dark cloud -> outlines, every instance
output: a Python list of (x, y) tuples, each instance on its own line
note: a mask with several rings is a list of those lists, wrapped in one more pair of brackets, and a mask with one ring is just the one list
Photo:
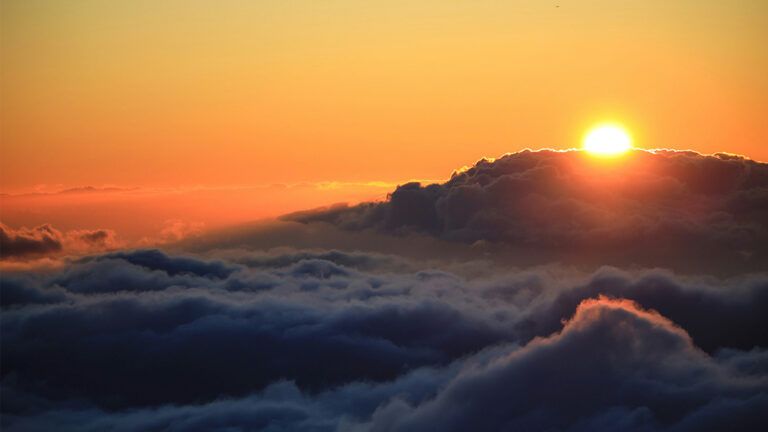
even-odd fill
[(56, 287), (47, 287), (41, 290), (41, 285), (39, 280), (13, 275), (4, 275), (0, 279), (0, 306), (6, 308), (18, 305), (21, 306), (27, 305), (60, 303), (66, 301), (68, 297), (66, 290)]
[(318, 250), (314, 251), (300, 250), (279, 250), (280, 254), (272, 253), (249, 253), (244, 256), (232, 255), (232, 259), (247, 266), (257, 268), (271, 268), (288, 266), (306, 260), (317, 259), (333, 263), (344, 267), (373, 272), (385, 270), (390, 271), (400, 271), (413, 269), (413, 264), (407, 260), (390, 255), (358, 252), (360, 251), (345, 252), (334, 250)]
[(510, 336), (501, 325), (482, 316), (478, 311), (427, 295), (405, 299), (415, 284), (433, 276), (369, 276), (321, 259), (307, 259), (265, 272), (252, 272), (236, 266), (184, 257), (170, 257), (156, 250), (112, 254), (81, 261), (40, 282), (17, 276), (3, 283), (7, 309), (2, 316), (3, 343), (10, 348), (2, 351), (3, 378), (11, 374), (19, 385), (52, 398), (87, 398), (109, 408), (206, 401), (222, 395), (238, 395), (259, 389), (278, 379), (291, 379), (304, 389), (315, 390), (351, 381), (393, 379), (401, 373), (420, 365), (444, 363)]
[[(2, 348), (0, 352), (3, 428), (10, 430), (291, 430), (466, 430), (469, 424), (483, 430), (696, 430), (703, 425), (752, 425), (766, 407), (768, 371), (765, 332), (768, 307), (768, 275), (729, 278), (681, 276), (658, 270), (629, 272), (606, 268), (591, 274), (556, 266), (519, 271), (489, 267), (473, 276), (456, 274), (452, 262), (423, 268), (388, 255), (315, 250), (273, 254), (218, 250), (216, 259), (139, 249), (89, 257), (50, 273), (15, 272), (0, 278)], [(640, 306), (625, 300), (594, 299), (601, 295), (635, 300)]]
[[(182, 274), (190, 274), (198, 276), (216, 278), (225, 278), (236, 270), (237, 266), (226, 264), (220, 261), (206, 261), (185, 257), (170, 257), (158, 250), (152, 249), (147, 249), (128, 252), (118, 252), (101, 256), (95, 258), (95, 261), (120, 259), (134, 265), (143, 267), (149, 270), (159, 270), (170, 276), (174, 276)], [(83, 259), (84, 263), (92, 259)]]
[(23, 228), (17, 230), (0, 223), (0, 258), (5, 259), (33, 255), (41, 255), (59, 252), (62, 250), (62, 236), (61, 232), (46, 224), (31, 229)]
[(114, 231), (103, 229), (97, 230), (76, 230), (71, 232), (72, 237), (76, 238), (89, 246), (105, 249), (112, 247), (116, 244), (115, 235)]
[(749, 349), (755, 346), (768, 347), (768, 334), (763, 329), (768, 328), (768, 315), (762, 312), (768, 310), (768, 279), (764, 276), (754, 277), (744, 276), (726, 284), (716, 279), (702, 279), (679, 283), (671, 274), (660, 271), (648, 272), (636, 279), (629, 279), (622, 272), (608, 269), (596, 273), (587, 283), (557, 293), (552, 301), (532, 308), (529, 315), (519, 323), (519, 329), (531, 336), (551, 333), (560, 327), (560, 320), (571, 315), (582, 300), (602, 294), (636, 301), (644, 306), (657, 310), (685, 328), (693, 337), (698, 346), (708, 351), (713, 351), (722, 347)]
[(220, 399), (194, 405), (176, 404), (126, 410), (106, 410), (86, 402), (41, 402), (17, 392), (12, 395), (35, 407), (26, 414), (17, 412), (5, 413), (6, 430), (152, 431), (171, 430), (198, 431), (221, 430), (403, 431), (412, 430), (556, 430), (579, 431), (606, 430), (646, 431), (759, 430), (768, 401), (768, 374), (735, 366), (756, 361), (764, 352), (730, 352), (721, 358), (711, 357), (697, 349), (684, 331), (660, 315), (642, 309), (629, 301), (601, 299), (583, 301), (576, 313), (557, 334), (535, 340), (522, 347), (509, 344), (489, 348), (444, 366), (418, 368), (387, 382), (355, 382), (309, 394), (290, 382), (276, 381), (262, 391), (241, 397)]
[(115, 232), (111, 230), (102, 229), (92, 230), (74, 230), (63, 232), (56, 229), (49, 224), (45, 224), (31, 229), (27, 228), (14, 229), (0, 222), (0, 260), (18, 260), (55, 255), (68, 252), (77, 253), (83, 253), (101, 251), (113, 249), (119, 246)]
[(768, 407), (765, 376), (744, 375), (721, 364), (697, 349), (684, 331), (656, 313), (644, 311), (628, 301), (599, 299), (584, 301), (560, 333), (547, 338), (535, 340), (523, 348), (480, 367), (468, 368), (449, 382), (436, 398), (414, 407), (397, 401), (381, 407), (374, 414), (368, 430), (422, 431), (427, 430), (459, 431), (466, 430), (687, 430), (717, 429), (723, 425), (729, 430), (759, 430), (762, 423), (760, 412)]
[(694, 271), (723, 269), (733, 271), (762, 270), (768, 260), (768, 165), (732, 155), (722, 154), (707, 156), (692, 152), (668, 151), (647, 152), (638, 150), (619, 160), (597, 160), (579, 151), (527, 151), (507, 155), (494, 161), (482, 160), (471, 168), (455, 174), (446, 183), (423, 186), (415, 182), (399, 186), (385, 202), (296, 213), (285, 219), (309, 223), (323, 222), (348, 230), (371, 230), (402, 236), (418, 233), (470, 244), (489, 244), (505, 248), (517, 248), (530, 254), (541, 255), (540, 262), (558, 261), (621, 265), (628, 264), (671, 267)]

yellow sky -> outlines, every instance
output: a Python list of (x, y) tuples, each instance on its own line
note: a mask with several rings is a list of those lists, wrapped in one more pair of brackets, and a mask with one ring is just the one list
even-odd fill
[(454, 169), (478, 159), (528, 147), (572, 148), (592, 122), (615, 120), (632, 129), (636, 146), (690, 148), (703, 152), (730, 151), (768, 161), (768, 3), (762, 0), (734, 2), (698, 0), (588, 1), (251, 1), (59, 1), (5, 0), (1, 3), (0, 74), (0, 191), (28, 190), (38, 185), (154, 187), (176, 185), (268, 184), (274, 182), (399, 180), (413, 178), (445, 178)]

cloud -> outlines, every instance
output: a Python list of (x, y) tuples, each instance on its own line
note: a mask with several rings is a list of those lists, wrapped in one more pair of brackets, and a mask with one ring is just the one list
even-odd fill
[(384, 202), (335, 207), (292, 214), (285, 219), (307, 223), (326, 223), (351, 231), (370, 230), (397, 236), (428, 235), (445, 240), (470, 244), (490, 244), (503, 249), (514, 248), (543, 256), (541, 262), (556, 260), (574, 262), (590, 260), (599, 264), (662, 266), (693, 270), (717, 268), (738, 271), (763, 269), (768, 255), (768, 165), (736, 156), (724, 154), (707, 156), (692, 152), (661, 150), (653, 152), (637, 150), (617, 161), (597, 160), (579, 151), (543, 151), (514, 153), (495, 160), (481, 160), (475, 166), (456, 173), (446, 183), (425, 185), (410, 183), (398, 186)]
[(188, 222), (177, 219), (165, 220), (159, 235), (159, 239), (153, 240), (147, 240), (148, 243), (162, 243), (175, 242), (186, 238), (200, 235), (203, 231), (205, 224), (202, 222)]
[(4, 370), (46, 397), (88, 398), (110, 408), (170, 403), (188, 403), (210, 400), (222, 395), (234, 396), (259, 389), (280, 378), (289, 378), (305, 389), (319, 389), (356, 380), (386, 380), (419, 365), (444, 363), (503, 338), (504, 329), (470, 310), (462, 310), (448, 302), (431, 297), (403, 299), (416, 280), (427, 281), (434, 276), (426, 275), (390, 279), (360, 273), (325, 260), (309, 259), (267, 272), (252, 272), (236, 266), (184, 258), (172, 258), (155, 251), (118, 253), (81, 261), (43, 280), (19, 275), (2, 280), (6, 308), (2, 317), (4, 346), (2, 361)]
[(171, 257), (156, 249), (148, 249), (125, 252), (117, 252), (96, 257), (83, 259), (82, 262), (97, 261), (105, 261), (118, 259), (123, 260), (131, 264), (142, 267), (151, 271), (156, 270), (160, 270), (171, 276), (182, 274), (190, 274), (203, 277), (218, 278), (226, 278), (236, 270), (237, 266), (225, 263), (219, 260), (205, 261), (187, 257)]
[[(630, 301), (600, 298), (583, 301), (559, 334), (533, 341), (523, 348), (480, 367), (466, 367), (434, 399), (413, 407), (396, 401), (378, 408), (366, 430), (418, 431), (431, 429), (447, 431), (476, 430), (700, 430), (704, 419), (728, 426), (728, 430), (757, 430), (760, 424), (760, 411), (768, 407), (766, 376), (745, 376), (729, 369), (697, 349), (685, 331), (657, 313), (644, 310)], [(739, 412), (744, 417), (734, 417), (733, 412)]]
[(615, 269), (603, 269), (593, 274), (587, 283), (577, 285), (553, 294), (551, 300), (530, 308), (526, 317), (520, 320), (518, 327), (522, 332), (533, 336), (551, 333), (560, 327), (560, 319), (570, 316), (583, 299), (601, 295), (630, 299), (660, 312), (685, 328), (693, 337), (698, 346), (710, 352), (725, 346), (749, 349), (756, 345), (768, 348), (768, 336), (761, 329), (768, 327), (768, 317), (760, 311), (768, 310), (768, 279), (764, 276), (742, 276), (725, 283), (721, 280), (710, 278), (695, 278), (682, 282), (671, 273), (662, 271), (647, 271), (637, 278), (628, 278), (626, 274)]
[(110, 250), (119, 247), (121, 243), (117, 240), (117, 236), (114, 231), (105, 229), (98, 229), (96, 230), (72, 230), (67, 232), (65, 236), (65, 245), (68, 250), (73, 251), (89, 252)]
[(118, 251), (80, 259), (56, 271), (7, 273), (0, 280), (2, 350), (0, 360), (4, 429), (13, 430), (68, 430), (210, 430), (214, 429), (327, 430), (422, 430), (427, 423), (439, 430), (483, 423), (490, 430), (509, 428), (554, 429), (696, 430), (698, 425), (740, 420), (747, 422), (766, 407), (766, 319), (768, 307), (768, 274), (727, 278), (684, 276), (659, 270), (629, 272), (607, 267), (590, 274), (556, 265), (520, 271), (489, 267), (468, 275), (457, 274), (451, 261), (426, 267), (394, 256), (332, 250), (264, 252), (216, 251), (216, 258), (170, 254), (157, 250)]
[(120, 246), (114, 231), (105, 229), (87, 230), (73, 230), (62, 232), (56, 229), (49, 224), (45, 224), (34, 228), (24, 228), (14, 229), (0, 222), (0, 260), (20, 260), (39, 259), (49, 256), (59, 255), (65, 253), (88, 253), (109, 250)]
[(13, 387), (9, 405), (14, 408), (20, 399), (25, 401), (28, 416), (14, 412), (4, 414), (9, 430), (105, 430), (126, 431), (183, 430), (187, 431), (224, 430), (406, 431), (411, 430), (564, 430), (573, 431), (606, 430), (648, 431), (757, 430), (762, 423), (762, 414), (768, 406), (768, 376), (765, 371), (746, 370), (737, 366), (765, 356), (764, 352), (732, 352), (723, 358), (712, 357), (696, 348), (684, 330), (655, 312), (645, 310), (630, 301), (600, 298), (584, 300), (559, 332), (521, 347), (511, 344), (491, 347), (446, 365), (417, 368), (387, 382), (354, 382), (313, 393), (304, 392), (292, 382), (277, 380), (261, 391), (238, 397), (222, 398), (199, 404), (172, 404), (124, 410), (104, 409), (87, 402), (41, 402)]
[[(691, 152), (639, 151), (622, 160), (598, 161), (578, 152), (528, 151), (479, 162), (440, 185), (404, 184), (385, 201), (292, 214), (288, 219), (197, 236), (198, 226), (169, 221), (164, 249), (114, 250), (121, 246), (112, 230), (59, 231), (49, 225), (20, 230), (1, 225), (4, 273), (0, 281), (0, 381), (3, 430), (278, 430), (349, 431), (482, 430), (645, 431), (756, 430), (768, 405), (768, 295), (768, 172), (764, 164), (729, 155), (704, 156)], [(60, 263), (32, 272), (30, 264), (44, 260)]]
[(33, 255), (42, 255), (59, 252), (63, 249), (62, 242), (62, 236), (61, 232), (46, 224), (31, 229), (23, 228), (17, 230), (0, 223), (0, 250), (3, 259)]

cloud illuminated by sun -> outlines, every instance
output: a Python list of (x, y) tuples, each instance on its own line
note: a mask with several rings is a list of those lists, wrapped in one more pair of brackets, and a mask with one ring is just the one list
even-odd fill
[(632, 140), (630, 134), (622, 126), (614, 124), (601, 124), (588, 131), (583, 140), (583, 149), (591, 154), (599, 156), (617, 156), (627, 152), (632, 148)]

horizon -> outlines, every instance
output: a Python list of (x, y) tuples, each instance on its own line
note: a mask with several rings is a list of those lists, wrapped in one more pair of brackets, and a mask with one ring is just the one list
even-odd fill
[[(481, 161), (494, 161), (508, 156), (526, 152), (574, 152), (597, 159), (582, 147), (564, 148), (524, 148), (515, 152), (507, 152), (496, 157), (481, 157), (471, 165), (454, 168), (444, 179), (406, 179), (398, 181), (335, 182), (331, 181), (261, 184), (176, 186), (148, 188), (112, 185), (104, 186), (83, 185), (48, 189), (40, 188), (14, 193), (3, 193), (4, 218), (0, 221), (15, 229), (31, 229), (46, 224), (65, 231), (83, 229), (95, 230), (104, 229), (112, 231), (118, 241), (113, 248), (158, 246), (182, 240), (188, 236), (199, 236), (209, 232), (258, 221), (265, 221), (296, 212), (342, 204), (355, 205), (367, 202), (384, 201), (398, 186), (409, 183), (441, 184)], [(726, 152), (704, 154), (691, 150), (632, 147), (629, 154), (621, 155), (610, 164), (623, 164), (637, 152), (654, 153), (663, 152), (690, 152), (703, 156), (727, 155), (752, 160), (744, 155)], [(155, 208), (162, 211), (143, 217), (151, 223), (139, 225), (133, 213), (125, 221), (114, 218), (115, 211), (126, 212), (126, 203), (143, 208)], [(103, 215), (95, 218), (89, 214), (94, 208)], [(267, 209), (260, 203), (270, 199), (272, 203)], [(283, 200), (275, 200), (275, 193), (284, 196)], [(174, 226), (178, 227), (169, 237), (168, 230)], [(189, 213), (190, 206), (197, 206), (197, 211)], [(249, 200), (243, 200), (244, 194), (248, 194)]]

